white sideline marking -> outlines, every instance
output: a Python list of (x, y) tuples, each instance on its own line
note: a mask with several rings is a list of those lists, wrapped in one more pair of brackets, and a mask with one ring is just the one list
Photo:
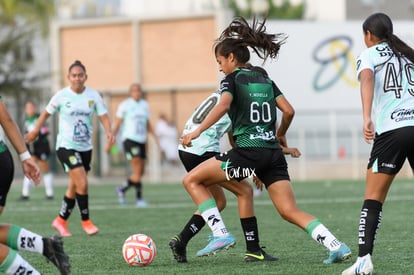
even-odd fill
[[(360, 203), (362, 206), (363, 198), (362, 195), (360, 198), (350, 197), (343, 198), (339, 198), (331, 199), (333, 198), (310, 199), (297, 199), (297, 204), (316, 204), (339, 203), (349, 203), (351, 202)], [(114, 210), (137, 209), (137, 208), (133, 202), (125, 206), (120, 206), (115, 200), (109, 204), (101, 204), (100, 201), (91, 204), (90, 207), (91, 210), (107, 210), (109, 209)], [(182, 208), (195, 208), (194, 204), (189, 202), (185, 203), (152, 203), (150, 202), (148, 206), (144, 208), (138, 208), (141, 209), (159, 209)], [(8, 210), (8, 212), (47, 212), (51, 211), (50, 205), (46, 205), (42, 206), (32, 207), (28, 208), (27, 206), (18, 207), (14, 206), (11, 210)], [(406, 201), (411, 202), (414, 200), (414, 196), (391, 196), (387, 198), (387, 202), (394, 201)], [(253, 205), (267, 205), (272, 206), (272, 203), (270, 199), (265, 200), (267, 201), (255, 201)], [(226, 204), (232, 207), (237, 206), (237, 202), (231, 201)], [(59, 207), (52, 209), (57, 211)], [(264, 193), (263, 196), (267, 196)]]

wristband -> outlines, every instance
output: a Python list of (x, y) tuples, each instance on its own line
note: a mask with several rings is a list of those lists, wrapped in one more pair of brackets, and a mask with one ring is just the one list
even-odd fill
[(22, 162), (26, 160), (31, 158), (31, 154), (27, 151), (24, 152), (20, 154), (19, 155), (20, 161)]

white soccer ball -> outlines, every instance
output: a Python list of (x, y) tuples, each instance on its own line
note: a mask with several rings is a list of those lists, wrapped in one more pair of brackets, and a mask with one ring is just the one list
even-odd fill
[(153, 240), (148, 236), (144, 234), (135, 234), (128, 237), (125, 241), (123, 245), (122, 250), (123, 257), (126, 262), (127, 263), (132, 266), (146, 266), (150, 264), (154, 259), (156, 255), (156, 246)]

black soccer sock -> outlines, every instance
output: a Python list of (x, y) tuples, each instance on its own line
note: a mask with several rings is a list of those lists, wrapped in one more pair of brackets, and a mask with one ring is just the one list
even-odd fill
[(89, 219), (89, 215), (88, 198), (88, 194), (83, 195), (77, 194), (76, 193), (76, 198), (78, 205), (82, 221), (88, 220)]
[(59, 214), (59, 216), (65, 220), (67, 220), (71, 214), (75, 205), (75, 199), (67, 198), (69, 197), (64, 196)]
[(181, 241), (185, 244), (187, 244), (204, 226), (206, 224), (202, 216), (194, 214), (190, 219), (186, 225), (184, 227), (180, 233)]
[(135, 184), (129, 179), (127, 179), (127, 185), (121, 188), (122, 193), (123, 192), (126, 192), (129, 188), (133, 186)]
[(246, 250), (250, 252), (253, 252), (260, 251), (259, 239), (259, 235), (257, 223), (257, 220), (255, 216), (247, 218), (242, 218), (240, 219), (242, 228), (245, 236), (246, 246)]
[(372, 255), (376, 234), (381, 224), (382, 216), (382, 203), (378, 201), (374, 200), (365, 200), (363, 204), (360, 217), (358, 238), (359, 250), (358, 256), (361, 257), (369, 253)]
[(141, 200), (142, 198), (142, 183), (140, 182), (136, 182), (138, 183), (134, 183), (136, 190), (136, 198), (137, 200)]

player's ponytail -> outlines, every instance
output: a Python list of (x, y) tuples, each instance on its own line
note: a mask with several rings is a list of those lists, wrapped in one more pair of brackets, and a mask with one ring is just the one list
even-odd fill
[(287, 36), (281, 33), (275, 34), (267, 34), (265, 25), (266, 19), (260, 22), (254, 17), (251, 27), (243, 17), (236, 17), (222, 33), (216, 41), (215, 48), (215, 52), (227, 57), (231, 52), (235, 55), (239, 62), (244, 63), (248, 62), (250, 58), (248, 47), (252, 48), (257, 55), (265, 61), (268, 57), (273, 58), (277, 58), (281, 45), (285, 43)]

